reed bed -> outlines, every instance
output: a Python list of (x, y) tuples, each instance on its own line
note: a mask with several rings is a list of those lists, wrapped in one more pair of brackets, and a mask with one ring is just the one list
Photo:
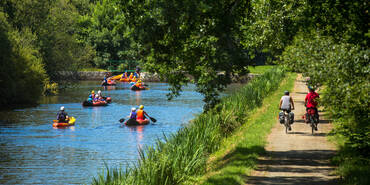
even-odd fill
[(173, 185), (180, 184), (192, 176), (201, 175), (206, 172), (206, 162), (210, 154), (219, 149), (222, 139), (231, 135), (234, 130), (242, 125), (248, 118), (248, 113), (257, 107), (261, 106), (263, 99), (277, 88), (285, 76), (283, 71), (278, 68), (273, 68), (262, 75), (256, 78), (236, 92), (229, 96), (223, 98), (221, 102), (213, 109), (196, 117), (192, 122), (185, 127), (181, 129), (176, 133), (157, 140), (155, 146), (149, 146), (139, 151), (140, 157), (136, 163), (130, 166), (124, 171), (120, 169), (111, 169), (107, 167), (107, 173), (101, 172), (96, 179), (95, 177), (92, 184), (98, 185), (103, 184), (117, 184), (164, 185), (168, 184)]

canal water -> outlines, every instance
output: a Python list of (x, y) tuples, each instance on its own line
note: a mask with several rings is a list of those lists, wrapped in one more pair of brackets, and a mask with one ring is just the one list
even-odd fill
[[(92, 182), (92, 178), (107, 167), (124, 167), (133, 163), (138, 157), (138, 148), (154, 144), (157, 138), (162, 138), (164, 134), (168, 135), (177, 131), (197, 114), (201, 112), (203, 107), (202, 96), (195, 91), (195, 86), (191, 85), (184, 88), (182, 95), (170, 101), (167, 100), (168, 87), (167, 83), (147, 83), (151, 89), (144, 91), (131, 91), (128, 84), (124, 83), (119, 84), (115, 87), (104, 88), (99, 86), (100, 82), (84, 82), (77, 83), (74, 88), (61, 92), (59, 96), (45, 97), (40, 101), (40, 106), (0, 112), (0, 184), (88, 184)], [(141, 104), (145, 106), (144, 110), (151, 116), (159, 120), (154, 124), (132, 127), (122, 126), (118, 120), (128, 115), (132, 107), (137, 107)], [(105, 107), (82, 107), (81, 102), (86, 99), (91, 90), (102, 90), (103, 95), (112, 97), (112, 103)], [(67, 114), (76, 118), (76, 125), (65, 129), (53, 129), (51, 120), (56, 119), (56, 114), (61, 106), (65, 107)]]

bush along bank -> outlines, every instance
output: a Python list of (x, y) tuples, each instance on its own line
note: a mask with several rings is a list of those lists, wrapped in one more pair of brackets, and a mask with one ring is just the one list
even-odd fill
[(205, 113), (201, 114), (196, 118), (187, 126), (183, 128), (176, 133), (169, 136), (164, 136), (164, 139), (158, 139), (155, 146), (151, 146), (139, 151), (140, 155), (137, 164), (130, 166), (124, 171), (120, 169), (110, 169), (105, 173), (101, 173), (98, 177), (93, 179), (93, 184), (180, 184), (188, 180), (193, 176), (198, 176), (206, 173), (206, 165), (209, 154), (219, 149), (222, 139), (229, 136), (236, 129), (245, 123), (251, 111), (262, 104), (264, 98), (278, 88), (285, 75), (283, 71), (274, 67), (273, 69), (254, 79), (248, 84), (243, 87), (237, 92), (230, 96), (223, 98), (221, 102), (213, 109)]

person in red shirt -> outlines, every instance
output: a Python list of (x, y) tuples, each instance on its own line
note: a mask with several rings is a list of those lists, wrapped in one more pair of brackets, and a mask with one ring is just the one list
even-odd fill
[(315, 112), (317, 120), (320, 120), (318, 119), (319, 117), (317, 108), (318, 102), (317, 104), (316, 98), (319, 98), (319, 94), (315, 92), (313, 88), (310, 86), (307, 88), (309, 89), (309, 93), (306, 95), (305, 99), (306, 113), (310, 108), (315, 110)]

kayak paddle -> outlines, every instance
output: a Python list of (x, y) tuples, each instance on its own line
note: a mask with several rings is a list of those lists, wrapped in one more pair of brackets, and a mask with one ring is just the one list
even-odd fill
[(121, 123), (122, 123), (126, 120), (123, 118), (118, 121)]
[(151, 117), (149, 117), (151, 121), (155, 123), (157, 120), (155, 118)]

